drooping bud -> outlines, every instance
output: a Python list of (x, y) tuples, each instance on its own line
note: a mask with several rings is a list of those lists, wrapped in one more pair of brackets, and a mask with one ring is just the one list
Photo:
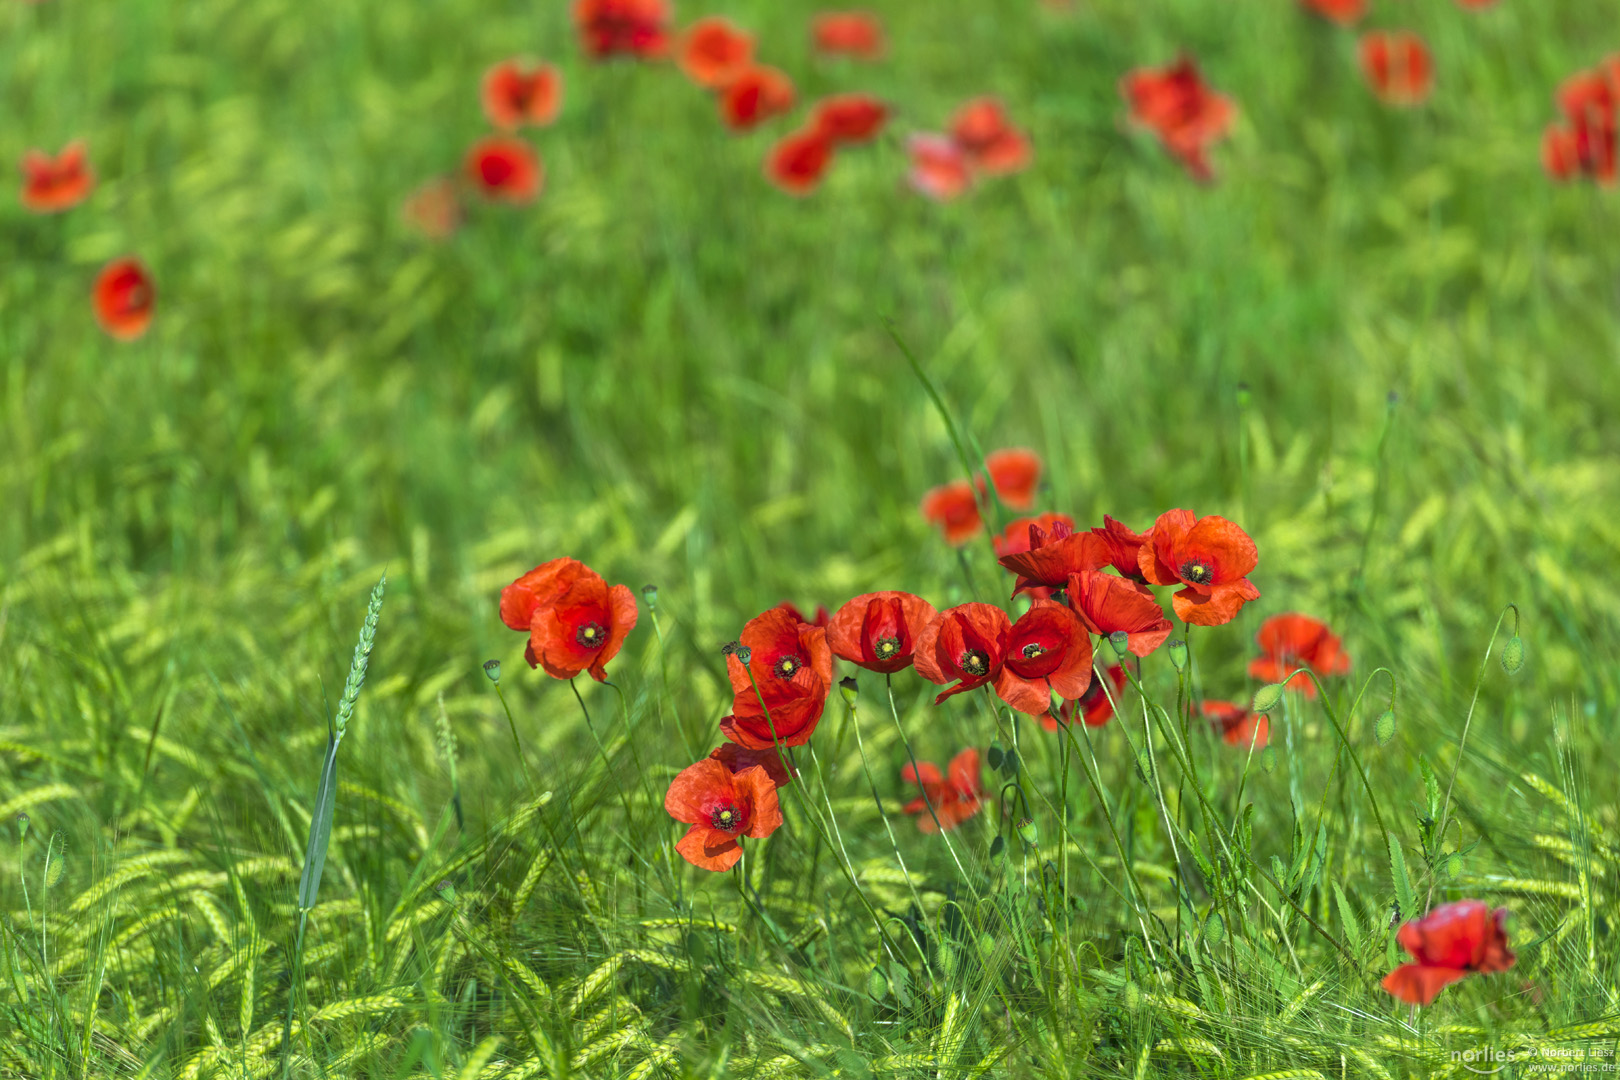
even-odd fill
[(1184, 672), (1188, 665), (1189, 654), (1186, 641), (1182, 639), (1174, 639), (1167, 642), (1166, 646), (1171, 663), (1177, 672)]
[(498, 684), (501, 674), (501, 662), (497, 659), (489, 659), (482, 665), (484, 672), (491, 682)]
[(1018, 824), (1017, 829), (1020, 837), (1028, 845), (1036, 848), (1039, 844), (1039, 830), (1033, 818), (1025, 818)]
[(48, 852), (44, 875), (44, 885), (46, 889), (54, 888), (60, 881), (65, 871), (65, 859), (63, 853), (52, 850)]
[(1004, 777), (1011, 779), (1018, 775), (1020, 764), (1019, 757), (1015, 749), (1009, 749), (1004, 751), (1000, 770)]
[(1270, 774), (1275, 771), (1276, 761), (1276, 752), (1274, 747), (1268, 745), (1261, 751), (1260, 758), (1260, 763), (1264, 772)]
[(889, 990), (888, 981), (883, 972), (881, 965), (874, 967), (869, 974), (867, 987), (869, 995), (876, 1001), (882, 1001), (887, 995)]
[(1375, 736), (1380, 746), (1386, 745), (1394, 736), (1396, 729), (1396, 717), (1392, 708), (1379, 715), (1375, 725)]
[(994, 740), (990, 745), (987, 752), (987, 761), (990, 767), (994, 770), (1000, 770), (1004, 759), (1004, 750), (998, 740)]
[(841, 692), (847, 704), (852, 707), (856, 704), (858, 693), (858, 683), (855, 677), (851, 676), (843, 679), (839, 684)]
[(1452, 852), (1448, 854), (1446, 861), (1446, 871), (1448, 876), (1453, 879), (1460, 878), (1463, 868), (1463, 860), (1462, 855), (1458, 852)]
[(1119, 664), (1123, 665), (1127, 662), (1130, 655), (1129, 648), (1129, 635), (1124, 631), (1114, 631), (1109, 636), (1108, 640), (1117, 658)]
[(1257, 713), (1265, 714), (1275, 709), (1282, 700), (1286, 688), (1284, 683), (1274, 683), (1261, 687), (1254, 695), (1252, 703), (1252, 710)]
[(649, 611), (656, 611), (658, 594), (658, 589), (656, 585), (651, 584), (647, 584), (642, 587), (641, 592), (643, 599), (647, 606)]
[(1508, 675), (1515, 675), (1523, 667), (1525, 655), (1525, 647), (1521, 637), (1515, 633), (1507, 642), (1502, 651), (1500, 659), (1501, 666)]
[(999, 832), (992, 840), (989, 849), (989, 854), (991, 859), (995, 859), (999, 858), (1004, 854), (1005, 846), (1005, 839)]

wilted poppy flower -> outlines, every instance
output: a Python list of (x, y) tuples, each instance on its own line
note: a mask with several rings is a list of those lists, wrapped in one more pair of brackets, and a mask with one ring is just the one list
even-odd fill
[(1367, 6), (1367, 0), (1302, 0), (1303, 5), (1317, 15), (1343, 26), (1350, 26), (1364, 16)]
[(1015, 448), (994, 451), (985, 457), (985, 466), (997, 494), (1004, 504), (1013, 510), (1027, 510), (1033, 505), (1043, 466), (1041, 458), (1033, 451)]
[[(1065, 701), (1058, 712), (1064, 724), (1072, 724), (1078, 714), (1084, 724), (1090, 727), (1104, 726), (1114, 714), (1114, 703), (1123, 691), (1128, 679), (1123, 667), (1116, 664), (1108, 667), (1105, 673), (1111, 688), (1111, 696), (1102, 679), (1094, 677), (1086, 692), (1077, 700)], [(1057, 719), (1049, 715), (1040, 717), (1043, 728), (1053, 732), (1058, 726)]]
[(1121, 92), (1130, 107), (1130, 121), (1155, 133), (1167, 150), (1180, 160), (1190, 175), (1201, 181), (1213, 179), (1213, 171), (1207, 159), (1207, 147), (1228, 133), (1237, 115), (1237, 110), (1230, 99), (1213, 91), (1205, 81), (1191, 58), (1183, 55), (1176, 63), (1161, 69), (1144, 68), (1130, 71), (1121, 82)]
[(535, 151), (525, 142), (517, 138), (495, 136), (479, 140), (469, 151), (464, 162), (464, 171), (477, 190), (487, 199), (514, 204), (525, 204), (537, 197), (543, 185), (543, 166)]
[(137, 339), (147, 330), (152, 318), (155, 299), (155, 292), (150, 273), (138, 259), (124, 256), (105, 265), (96, 278), (93, 288), (93, 302), (96, 318), (105, 332), (116, 339), (126, 341)]
[[(1017, 172), (1027, 167), (1032, 157), (1031, 145), (1027, 136), (1011, 124), (1000, 101), (992, 97), (974, 98), (961, 106), (953, 116), (949, 132), (952, 140), (965, 154), (971, 167), (979, 172), (995, 175)], [(1039, 467), (1037, 458), (1036, 472), (1038, 476)]]
[(755, 766), (763, 768), (770, 777), (775, 787), (780, 788), (792, 782), (797, 772), (790, 773), (788, 766), (784, 763), (778, 750), (773, 747), (759, 750), (750, 749), (728, 741), (711, 752), (710, 758), (719, 761), (735, 775)]
[(833, 160), (834, 144), (819, 130), (811, 128), (787, 135), (777, 142), (767, 156), (764, 169), (765, 175), (775, 186), (792, 195), (803, 196), (815, 191)]
[(814, 108), (809, 126), (833, 143), (840, 145), (853, 145), (871, 141), (884, 129), (890, 110), (886, 104), (872, 95), (861, 93), (847, 93), (824, 98)]
[(910, 165), (907, 177), (908, 183), (920, 193), (938, 202), (950, 201), (964, 193), (973, 183), (974, 175), (967, 155), (951, 138), (935, 134), (913, 134), (906, 139), (906, 149)]
[(1084, 571), (1070, 576), (1067, 583), (1067, 601), (1090, 633), (1105, 636), (1118, 632), (1127, 633), (1129, 651), (1139, 657), (1147, 656), (1167, 639), (1173, 628), (1171, 621), (1166, 618), (1158, 602), (1147, 588), (1118, 576), (1097, 571)]
[(815, 16), (812, 22), (812, 41), (817, 52), (828, 55), (846, 55), (865, 60), (879, 59), (884, 54), (886, 43), (882, 24), (876, 15), (863, 11), (824, 12)]
[(523, 125), (546, 126), (553, 122), (560, 111), (562, 96), (562, 78), (557, 69), (550, 64), (532, 65), (520, 59), (509, 59), (494, 65), (486, 71), (481, 84), (481, 100), (484, 113), (493, 125), (504, 130), (515, 130)]
[(956, 694), (983, 686), (1000, 678), (1004, 656), (1004, 639), (1012, 624), (1003, 609), (984, 603), (968, 603), (937, 613), (917, 637), (914, 647), (914, 664), (919, 675), (938, 686), (954, 683), (936, 697), (936, 705)]
[(1039, 587), (1055, 590), (1065, 588), (1071, 574), (1100, 569), (1109, 564), (1110, 550), (1107, 544), (1091, 532), (1075, 532), (1068, 518), (1053, 520), (1049, 529), (1043, 528), (1038, 518), (1028, 525), (1028, 545), (1021, 551), (1011, 551), (999, 558), (1000, 565), (1018, 575), (1013, 595)]
[(1317, 692), (1314, 681), (1299, 671), (1306, 667), (1323, 677), (1347, 674), (1351, 668), (1351, 658), (1342, 650), (1340, 638), (1332, 633), (1325, 623), (1305, 615), (1290, 613), (1269, 617), (1261, 626), (1256, 639), (1263, 655), (1251, 661), (1247, 670), (1251, 676), (1267, 684), (1285, 682), (1308, 698), (1316, 698)]
[(596, 60), (622, 54), (647, 59), (663, 57), (668, 51), (670, 10), (667, 0), (574, 0), (573, 16), (587, 54)]
[(53, 157), (41, 151), (31, 149), (24, 154), (21, 165), (24, 181), (21, 197), (23, 207), (35, 213), (44, 214), (62, 212), (77, 205), (86, 199), (94, 187), (95, 177), (87, 162), (85, 143), (74, 140)]
[(948, 544), (958, 546), (972, 539), (981, 530), (983, 523), (974, 486), (966, 480), (952, 482), (932, 489), (924, 496), (920, 508), (922, 515), (929, 523), (940, 527)]
[(1079, 699), (1091, 685), (1093, 654), (1091, 639), (1080, 619), (1067, 606), (1048, 600), (1039, 600), (1003, 634), (1002, 667), (995, 684), (996, 692), (1010, 707), (1037, 717), (1050, 711), (1052, 694), (1065, 699)]
[(1418, 1005), (1430, 1004), (1443, 988), (1471, 973), (1488, 973), (1508, 970), (1517, 959), (1509, 947), (1505, 928), (1509, 912), (1502, 907), (1491, 911), (1483, 901), (1464, 900), (1442, 905), (1421, 918), (1405, 923), (1397, 933), (1397, 940), (1414, 957), (1414, 962), (1400, 965), (1383, 980), (1384, 989), (1403, 1002)]
[(541, 667), (554, 678), (570, 679), (587, 670), (596, 681), (605, 681), (605, 667), (617, 654), (639, 615), (633, 591), (623, 584), (609, 587), (600, 575), (575, 559), (560, 558), (539, 566), (502, 590), (501, 619), (511, 628), (530, 632), (525, 655), (531, 667)]
[(1145, 582), (1140, 567), (1140, 552), (1147, 539), (1145, 534), (1138, 533), (1110, 516), (1104, 515), (1104, 526), (1089, 531), (1102, 542), (1108, 553), (1108, 564), (1123, 576), (1138, 582)]
[(752, 62), (755, 44), (755, 37), (721, 16), (708, 16), (695, 21), (683, 35), (679, 46), (678, 61), (680, 67), (695, 84), (708, 88), (722, 88)]
[(806, 616), (797, 606), (790, 601), (783, 601), (777, 608), (791, 615), (800, 622), (824, 628), (828, 626), (830, 616), (826, 605), (818, 605), (814, 619)]
[(443, 239), (454, 233), (461, 221), (461, 208), (455, 184), (448, 178), (440, 177), (428, 181), (406, 197), (401, 206), (401, 217), (410, 226), (431, 239)]
[(734, 774), (721, 762), (711, 756), (688, 767), (675, 777), (666, 795), (665, 808), (673, 819), (693, 826), (677, 844), (675, 849), (694, 866), (713, 871), (727, 870), (741, 858), (740, 837), (765, 838), (783, 824), (776, 789), (765, 768), (756, 765)]
[(1432, 57), (1427, 46), (1419, 36), (1409, 31), (1372, 31), (1362, 37), (1357, 51), (1364, 76), (1376, 95), (1387, 104), (1398, 106), (1415, 106), (1426, 100), (1432, 90), (1434, 74)]
[(937, 614), (933, 606), (913, 594), (897, 591), (885, 591), (860, 595), (843, 605), (827, 626), (828, 644), (835, 655), (874, 672), (891, 673), (911, 665), (916, 644), (923, 631)]
[(746, 668), (734, 653), (727, 657), (729, 678), (734, 692), (733, 713), (721, 721), (721, 732), (730, 740), (750, 749), (761, 750), (776, 747), (774, 736), (787, 746), (803, 745), (809, 739), (821, 717), (832, 682), (832, 654), (828, 646), (826, 630), (805, 623), (779, 608), (773, 608), (749, 621), (740, 636), (740, 645), (748, 650), (749, 662)]
[(1269, 720), (1265, 714), (1255, 713), (1243, 706), (1225, 701), (1205, 700), (1200, 705), (1201, 714), (1216, 728), (1225, 744), (1246, 748), (1252, 746), (1257, 750), (1266, 747), (1269, 733)]
[(723, 121), (733, 131), (749, 130), (791, 109), (796, 99), (792, 81), (778, 69), (760, 65), (749, 65), (734, 75), (720, 92), (720, 108)]
[(901, 779), (922, 788), (923, 796), (909, 802), (903, 807), (905, 813), (918, 815), (918, 828), (925, 833), (951, 830), (980, 811), (982, 805), (981, 770), (978, 750), (969, 747), (956, 755), (948, 765), (948, 775), (942, 776), (937, 766), (929, 762), (920, 762), (915, 769), (909, 764), (902, 768)]
[(1258, 554), (1252, 539), (1237, 525), (1220, 516), (1197, 517), (1193, 512), (1177, 508), (1160, 515), (1141, 550), (1139, 565), (1147, 582), (1156, 586), (1185, 585), (1172, 598), (1175, 614), (1186, 623), (1209, 626), (1222, 625), (1234, 618), (1245, 602), (1260, 598), (1259, 590), (1245, 576), (1257, 566)]

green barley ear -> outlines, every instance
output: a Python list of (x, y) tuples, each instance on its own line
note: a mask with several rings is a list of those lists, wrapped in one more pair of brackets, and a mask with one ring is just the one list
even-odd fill
[(336, 737), (341, 739), (352, 716), (361, 687), (364, 683), (369, 657), (373, 648), (386, 582), (385, 574), (373, 589), (369, 598), (367, 612), (353, 655), (350, 669), (339, 704), (335, 721)]

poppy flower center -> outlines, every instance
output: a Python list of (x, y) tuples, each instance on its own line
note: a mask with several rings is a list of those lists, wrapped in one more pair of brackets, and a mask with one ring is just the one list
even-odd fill
[(492, 187), (500, 187), (507, 183), (513, 176), (516, 170), (512, 162), (504, 157), (494, 156), (488, 156), (480, 164), (480, 172), (485, 183)]
[(1179, 575), (1184, 581), (1194, 584), (1206, 585), (1211, 583), (1214, 575), (1213, 570), (1208, 564), (1197, 560), (1189, 560), (1180, 566)]
[(576, 632), (576, 641), (582, 646), (588, 648), (596, 648), (601, 646), (605, 640), (606, 636), (605, 629), (596, 622), (583, 624)]
[(713, 828), (726, 832), (733, 832), (740, 828), (743, 818), (742, 812), (737, 806), (727, 804), (717, 807), (711, 813), (711, 824)]
[(988, 675), (989, 671), (988, 655), (982, 650), (976, 649), (971, 649), (964, 652), (959, 661), (959, 668), (970, 676), (979, 677)]
[(802, 667), (804, 663), (797, 655), (784, 655), (776, 661), (772, 668), (773, 674), (782, 679), (792, 679)]
[(1038, 643), (1033, 642), (1025, 645), (1022, 649), (1022, 656), (1027, 660), (1033, 660), (1045, 654), (1048, 650), (1043, 646)]
[(898, 638), (892, 637), (879, 638), (874, 644), (873, 651), (879, 659), (890, 659), (900, 650), (901, 644)]

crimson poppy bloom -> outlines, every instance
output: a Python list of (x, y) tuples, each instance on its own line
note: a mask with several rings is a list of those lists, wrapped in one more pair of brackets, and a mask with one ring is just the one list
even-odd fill
[(69, 143), (55, 157), (36, 149), (29, 149), (22, 158), (21, 169), (24, 179), (21, 201), (25, 209), (38, 214), (60, 213), (77, 205), (88, 197), (95, 185), (95, 176), (88, 164), (85, 144), (82, 140)]
[(1226, 744), (1244, 748), (1252, 746), (1256, 750), (1263, 749), (1267, 744), (1269, 733), (1269, 718), (1264, 714), (1254, 713), (1246, 707), (1226, 701), (1207, 700), (1200, 703), (1200, 712), (1217, 730)]
[(1002, 103), (994, 97), (981, 97), (970, 100), (959, 108), (952, 118), (949, 131), (952, 140), (964, 153), (973, 169), (989, 175), (1011, 174), (1026, 168), (1033, 157), (1029, 137), (1010, 123)]
[(462, 215), (460, 202), (454, 182), (444, 176), (427, 181), (405, 198), (401, 206), (401, 217), (410, 226), (432, 240), (444, 239), (453, 234), (460, 224)]
[(1050, 711), (1052, 694), (1065, 699), (1079, 699), (1091, 685), (1093, 654), (1091, 639), (1082, 622), (1069, 607), (1050, 600), (1037, 600), (1003, 637), (1003, 664), (995, 684), (996, 693), (1010, 706), (1029, 715), (1040, 716)]
[(1048, 512), (1037, 516), (1019, 517), (1010, 522), (1000, 535), (992, 537), (992, 544), (998, 558), (1005, 555), (1022, 553), (1029, 550), (1031, 541), (1029, 530), (1030, 525), (1036, 525), (1042, 533), (1049, 535), (1060, 522), (1072, 534), (1074, 527), (1073, 518), (1067, 514)]
[(985, 467), (998, 496), (1005, 505), (1014, 510), (1027, 510), (1033, 506), (1043, 466), (1041, 458), (1034, 451), (1018, 448), (996, 450), (985, 457)]
[(1107, 544), (1092, 532), (1075, 532), (1069, 520), (1065, 517), (1052, 522), (1050, 529), (1042, 528), (1039, 518), (1028, 525), (1028, 545), (1024, 550), (1009, 552), (999, 558), (1000, 565), (1018, 575), (1013, 595), (1039, 587), (1054, 590), (1066, 587), (1072, 574), (1101, 569), (1109, 564), (1110, 550)]
[(1147, 588), (1115, 575), (1093, 570), (1070, 575), (1067, 582), (1068, 603), (1090, 633), (1105, 636), (1118, 632), (1127, 633), (1129, 651), (1140, 658), (1149, 655), (1167, 639), (1174, 626), (1164, 615), (1159, 603)]
[(890, 110), (886, 104), (872, 95), (861, 93), (849, 93), (823, 98), (814, 108), (809, 126), (836, 145), (853, 145), (869, 142), (878, 136), (886, 125)]
[(967, 154), (950, 138), (935, 134), (913, 134), (906, 139), (906, 149), (910, 165), (906, 180), (916, 191), (938, 202), (951, 201), (966, 192), (973, 185), (974, 175)]
[(1160, 586), (1185, 585), (1172, 599), (1175, 615), (1188, 624), (1211, 626), (1222, 625), (1234, 618), (1245, 602), (1260, 598), (1259, 590), (1245, 576), (1256, 567), (1259, 558), (1253, 541), (1239, 526), (1220, 516), (1198, 517), (1190, 510), (1176, 509), (1161, 514), (1141, 549), (1139, 565), (1147, 583)]
[(1367, 0), (1301, 0), (1305, 7), (1314, 13), (1341, 26), (1349, 26), (1360, 20), (1366, 14)]
[(709, 757), (720, 762), (735, 775), (755, 766), (763, 767), (777, 789), (790, 784), (797, 775), (796, 771), (790, 772), (789, 768), (783, 761), (779, 751), (774, 748), (759, 750), (750, 749), (728, 741), (713, 750)]
[(1091, 529), (1090, 532), (1102, 542), (1108, 554), (1108, 563), (1121, 575), (1139, 583), (1145, 583), (1140, 567), (1140, 552), (1147, 539), (1146, 534), (1138, 533), (1110, 516), (1104, 515), (1104, 526)]
[(1229, 134), (1238, 112), (1231, 99), (1215, 92), (1203, 78), (1193, 60), (1184, 55), (1176, 63), (1161, 69), (1143, 68), (1130, 71), (1120, 83), (1121, 93), (1129, 105), (1131, 122), (1154, 133), (1169, 152), (1179, 160), (1190, 175), (1201, 182), (1213, 179), (1213, 171), (1207, 157), (1208, 146)]
[(797, 606), (790, 601), (784, 601), (776, 607), (791, 615), (800, 622), (824, 628), (828, 626), (830, 616), (826, 605), (818, 605), (814, 619), (807, 617)]
[(933, 488), (923, 498), (920, 510), (926, 521), (941, 528), (946, 542), (953, 546), (960, 546), (978, 534), (983, 524), (974, 485), (962, 479)]
[(602, 59), (618, 55), (628, 55), (643, 59), (662, 58), (668, 52), (670, 11), (668, 0), (574, 0), (573, 17), (586, 53), (594, 59)]
[(774, 748), (778, 737), (783, 745), (796, 746), (807, 742), (819, 722), (832, 681), (832, 654), (827, 644), (827, 630), (801, 622), (796, 616), (775, 607), (747, 622), (740, 636), (739, 646), (748, 650), (749, 660), (746, 669), (735, 653), (727, 656), (728, 672), (734, 693), (733, 712), (721, 721), (721, 731), (728, 739), (754, 751)]
[(1308, 668), (1323, 677), (1347, 674), (1351, 668), (1350, 656), (1342, 651), (1341, 641), (1322, 621), (1301, 614), (1291, 613), (1269, 617), (1261, 626), (1256, 639), (1263, 655), (1251, 661), (1247, 670), (1251, 676), (1269, 684), (1287, 681), (1290, 688), (1300, 691), (1309, 699), (1318, 695), (1314, 681), (1302, 673), (1302, 669)]
[(1582, 164), (1577, 135), (1573, 128), (1554, 124), (1545, 129), (1541, 146), (1541, 160), (1544, 171), (1554, 180), (1568, 180), (1581, 170)]
[(1544, 137), (1542, 153), (1544, 168), (1556, 179), (1567, 179), (1578, 172), (1589, 176), (1609, 187), (1620, 181), (1620, 102), (1620, 56), (1610, 58), (1597, 69), (1579, 73), (1564, 82), (1557, 95), (1558, 104), (1566, 119), (1566, 124), (1550, 128)]
[(815, 16), (812, 22), (812, 42), (816, 51), (825, 55), (844, 55), (864, 60), (875, 60), (881, 58), (886, 48), (885, 34), (881, 22), (876, 15), (863, 11), (824, 12)]
[(605, 665), (616, 656), (639, 616), (633, 590), (622, 584), (609, 587), (600, 575), (575, 559), (559, 558), (535, 568), (502, 591), (500, 616), (509, 627), (530, 632), (525, 656), (531, 667), (541, 667), (554, 678), (571, 679), (584, 670), (599, 682), (605, 681)]
[(672, 818), (692, 826), (675, 848), (688, 861), (699, 868), (716, 871), (728, 870), (741, 858), (740, 837), (765, 838), (783, 824), (776, 788), (764, 767), (752, 766), (734, 774), (720, 761), (710, 757), (693, 764), (676, 776), (666, 794), (665, 808)]
[(1447, 986), (1472, 973), (1488, 973), (1508, 970), (1517, 960), (1507, 942), (1506, 923), (1509, 913), (1504, 907), (1491, 910), (1480, 900), (1463, 900), (1439, 906), (1421, 918), (1405, 923), (1397, 933), (1397, 940), (1415, 959), (1398, 967), (1382, 981), (1383, 988), (1404, 1003), (1428, 1005)]
[(543, 166), (537, 154), (526, 142), (516, 138), (496, 136), (478, 140), (469, 151), (464, 162), (465, 173), (476, 189), (487, 199), (517, 205), (529, 203), (539, 195), (543, 185)]
[(968, 603), (937, 613), (917, 636), (914, 645), (914, 662), (918, 675), (940, 686), (956, 682), (937, 696), (935, 705), (956, 694), (983, 686), (1000, 678), (1004, 656), (1004, 639), (1012, 624), (1003, 609), (984, 603)]
[(982, 806), (981, 769), (978, 751), (970, 747), (957, 754), (948, 765), (948, 774), (943, 777), (935, 764), (920, 761), (915, 769), (908, 763), (901, 771), (902, 781), (919, 785), (925, 795), (907, 803), (903, 808), (905, 813), (918, 815), (918, 828), (925, 833), (953, 830), (964, 821), (978, 813)]
[(558, 70), (550, 64), (533, 65), (521, 59), (513, 58), (495, 64), (486, 71), (481, 84), (481, 102), (485, 115), (495, 127), (510, 131), (525, 125), (547, 126), (555, 120), (560, 110), (562, 98), (562, 77)]
[(898, 591), (883, 591), (857, 596), (842, 606), (827, 626), (828, 644), (835, 655), (871, 671), (888, 674), (912, 665), (916, 642), (937, 613), (932, 604), (912, 594)]
[(1362, 36), (1358, 49), (1359, 60), (1364, 76), (1376, 95), (1387, 104), (1403, 107), (1417, 106), (1426, 100), (1432, 91), (1434, 76), (1432, 55), (1423, 40), (1417, 34), (1407, 31), (1372, 31)]
[(796, 101), (792, 81), (778, 69), (761, 65), (749, 65), (736, 73), (721, 91), (719, 101), (723, 121), (732, 131), (746, 131), (790, 110)]
[(774, 185), (789, 194), (802, 197), (815, 191), (834, 158), (834, 143), (818, 129), (811, 128), (787, 135), (777, 142), (767, 156), (764, 167), (765, 176)]
[(150, 273), (140, 261), (132, 257), (114, 259), (105, 265), (96, 278), (92, 293), (95, 315), (102, 329), (113, 338), (130, 342), (145, 333), (152, 319), (155, 300), (155, 290)]
[(681, 38), (677, 60), (680, 67), (695, 84), (717, 90), (725, 86), (753, 61), (755, 37), (721, 16), (708, 16), (695, 21)]
[[(1108, 682), (1112, 684), (1111, 696), (1102, 679), (1094, 677), (1086, 692), (1077, 700), (1065, 701), (1058, 712), (1064, 724), (1072, 724), (1077, 714), (1088, 727), (1103, 727), (1114, 714), (1114, 705), (1126, 686), (1128, 677), (1123, 667), (1116, 664), (1108, 667), (1105, 672)], [(1040, 718), (1043, 727), (1050, 732), (1058, 729), (1058, 720), (1048, 714)]]

